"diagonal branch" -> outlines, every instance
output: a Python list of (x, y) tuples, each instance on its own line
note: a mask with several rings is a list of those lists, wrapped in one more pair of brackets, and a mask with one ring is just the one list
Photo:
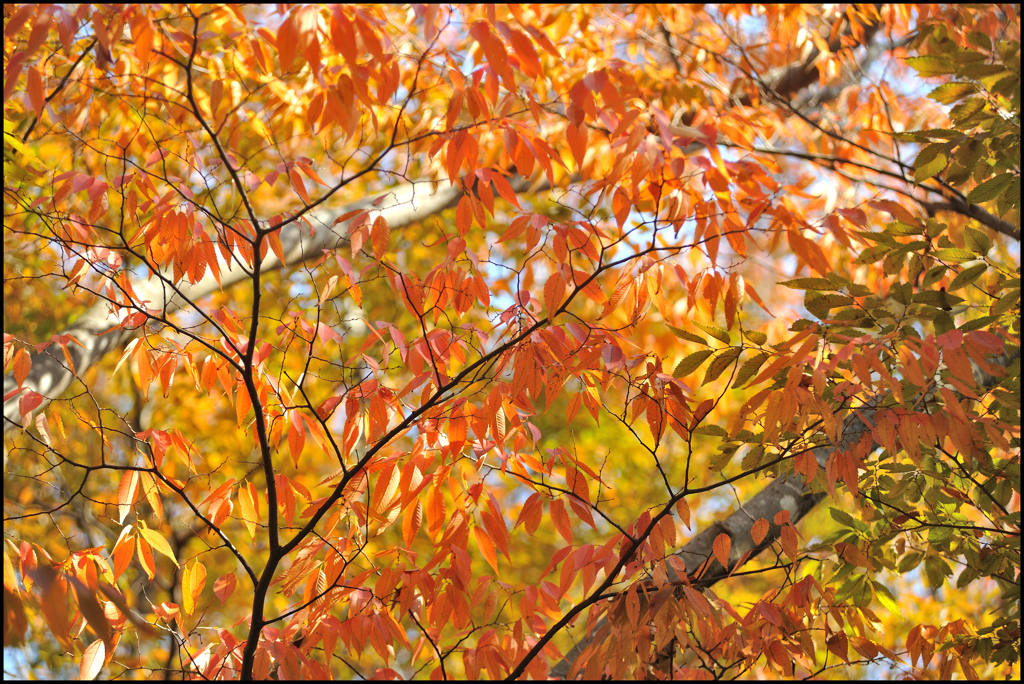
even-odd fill
[[(773, 521), (778, 513), (788, 511), (790, 522), (794, 525), (811, 511), (827, 495), (823, 492), (812, 492), (796, 474), (775, 480), (726, 518), (713, 524), (692, 539), (674, 554), (684, 561), (687, 578), (680, 578), (671, 566), (666, 564), (669, 583), (675, 584), (677, 597), (685, 584), (702, 590), (727, 577), (771, 545), (779, 538), (782, 528), (772, 522), (767, 534), (760, 544), (754, 544), (751, 532), (754, 522), (760, 519)], [(881, 420), (889, 420), (888, 410), (881, 406), (887, 397), (880, 397), (870, 402), (863, 408), (853, 412), (844, 419), (840, 431), (841, 438), (838, 444), (821, 446), (811, 450), (819, 466), (824, 469), (832, 455), (851, 449), (866, 435), (872, 436), (871, 450), (882, 447), (874, 440), (876, 416)], [(561, 661), (551, 668), (550, 676), (564, 680), (580, 670), (574, 664), (586, 662), (588, 656), (595, 655), (591, 649), (598, 645), (602, 630), (609, 622), (603, 617), (584, 638), (579, 641)], [(714, 559), (713, 546), (715, 539), (722, 533), (728, 534), (731, 540), (729, 567), (725, 568)], [(983, 388), (993, 388), (1000, 380), (987, 374), (971, 360), (975, 381)], [(1006, 351), (1002, 356), (990, 360), (993, 365), (1007, 367), (1021, 355), (1020, 347)], [(706, 564), (704, 571), (698, 578), (692, 577)]]
[[(759, 519), (774, 520), (778, 513), (787, 510), (794, 525), (815, 507), (826, 495), (822, 492), (813, 492), (804, 485), (800, 476), (791, 475), (774, 481), (723, 520), (717, 521), (692, 539), (674, 554), (684, 561), (688, 578), (693, 575), (704, 565), (709, 565), (698, 580), (683, 580), (666, 564), (670, 582), (676, 583), (681, 591), (683, 583), (704, 589), (727, 577), (741, 565), (757, 555), (779, 538), (782, 528), (772, 523), (769, 532), (759, 545), (755, 545), (751, 536), (752, 524)], [(864, 432), (869, 430), (864, 419), (871, 423), (874, 411), (851, 414), (844, 422), (842, 432), (843, 437), (838, 446), (823, 446), (812, 450), (819, 464), (823, 468), (832, 454), (848, 448), (859, 441)], [(568, 677), (584, 652), (597, 641), (597, 636), (608, 621), (602, 618), (594, 627), (589, 636), (581, 639), (563, 659), (550, 670), (551, 677), (561, 679)], [(715, 539), (724, 532), (731, 538), (730, 567), (725, 569), (714, 559), (713, 546)]]

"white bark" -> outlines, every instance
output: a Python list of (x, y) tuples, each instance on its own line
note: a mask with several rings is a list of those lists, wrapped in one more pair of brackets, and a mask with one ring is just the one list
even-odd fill
[[(320, 227), (312, 234), (298, 222), (281, 229), (285, 258), (284, 265), (270, 249), (260, 265), (263, 272), (287, 266), (291, 266), (321, 255), (323, 249), (334, 249), (347, 243), (347, 223), (331, 226), (337, 217), (354, 210), (371, 209), (371, 216), (383, 215), (392, 228), (400, 228), (422, 220), (454, 204), (462, 194), (462, 188), (446, 183), (421, 182), (404, 184), (392, 189), (379, 206), (373, 206), (371, 198), (355, 202), (335, 211), (314, 211), (307, 216), (312, 224)], [(31, 352), (32, 368), (23, 386), (38, 393), (45, 399), (33, 413), (38, 413), (51, 401), (63, 395), (80, 376), (112, 350), (120, 351), (139, 331), (119, 329), (103, 334), (118, 325), (118, 318), (107, 301), (99, 301), (61, 333), (73, 336), (82, 346), (70, 343), (66, 346), (74, 364), (74, 373), (55, 343), (40, 353)], [(169, 270), (155, 274), (147, 280), (131, 283), (141, 302), (148, 300), (147, 308), (156, 309), (167, 315), (184, 308), (196, 306), (202, 299), (218, 289), (227, 289), (251, 278), (251, 274), (236, 263), (229, 266), (218, 253), (221, 281), (219, 286), (209, 269), (201, 280), (194, 285), (184, 281), (177, 285), (177, 293), (170, 286), (171, 278)], [(22, 426), (18, 394), (4, 401), (4, 433)], [(4, 396), (18, 388), (13, 375), (4, 375)]]

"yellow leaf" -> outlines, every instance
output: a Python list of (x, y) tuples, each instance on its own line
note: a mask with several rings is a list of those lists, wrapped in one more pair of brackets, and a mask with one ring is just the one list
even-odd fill
[(374, 256), (378, 262), (382, 259), (386, 252), (389, 244), (391, 231), (388, 222), (384, 216), (380, 215), (374, 220), (371, 237), (373, 246)]
[(258, 519), (250, 493), (246, 487), (240, 487), (238, 494), (242, 518), (244, 523), (252, 538), (255, 538), (256, 526)]
[(153, 529), (142, 527), (140, 531), (145, 540), (158, 552), (166, 556), (174, 562), (176, 566), (179, 565), (169, 544), (163, 536)]
[(206, 568), (201, 562), (197, 561), (191, 568), (187, 567), (183, 572), (182, 587), (182, 608), (186, 614), (190, 615), (195, 611), (196, 603), (204, 588), (207, 576)]

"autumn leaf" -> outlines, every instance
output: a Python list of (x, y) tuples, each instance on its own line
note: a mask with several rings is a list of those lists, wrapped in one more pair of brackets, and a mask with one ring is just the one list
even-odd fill
[(104, 643), (101, 639), (97, 639), (90, 644), (84, 651), (81, 662), (79, 672), (79, 679), (84, 680), (94, 680), (103, 669), (106, 652)]
[(197, 561), (191, 566), (186, 566), (182, 573), (182, 609), (186, 615), (192, 615), (196, 608), (196, 602), (204, 588), (207, 574), (205, 566), (201, 562)]
[(164, 537), (155, 530), (143, 526), (139, 530), (142, 538), (157, 551), (168, 558), (177, 566), (178, 564), (172, 549)]
[(231, 572), (221, 576), (215, 581), (213, 589), (216, 596), (221, 603), (223, 605), (232, 594), (235, 589), (237, 581), (235, 573)]
[[(587, 5), (297, 5), (266, 12), (231, 4), (201, 12), (165, 5), (10, 5), (4, 31), (6, 481), (5, 642), (13, 663), (32, 663), (31, 676), (129, 677), (157, 662), (176, 680), (220, 677), (332, 680), (360, 672), (395, 680), (434, 658), (422, 677), (486, 679), (635, 679), (640, 661), (657, 677), (735, 678), (738, 653), (748, 679), (793, 678), (826, 664), (835, 678), (864, 679), (885, 665), (924, 678), (1020, 678), (1012, 635), (979, 605), (1015, 605), (1016, 547), (1019, 421), (1019, 24), (1005, 6), (812, 5), (632, 6), (624, 13)], [(814, 557), (827, 573), (760, 572), (747, 561), (771, 545), (791, 564)], [(187, 657), (167, 659), (166, 631), (194, 638)], [(157, 562), (187, 552), (178, 573)], [(131, 639), (131, 658), (114, 657), (121, 638)], [(846, 610), (822, 629), (812, 616)], [(216, 602), (203, 602), (209, 573)]]
[(730, 567), (729, 563), (731, 547), (731, 537), (725, 533), (720, 533), (715, 539), (713, 547), (715, 557), (722, 566), (726, 568)]
[(132, 505), (135, 503), (138, 492), (139, 484), (139, 471), (133, 469), (131, 470), (126, 470), (122, 475), (118, 490), (118, 502), (119, 518), (118, 523), (122, 525), (130, 510)]

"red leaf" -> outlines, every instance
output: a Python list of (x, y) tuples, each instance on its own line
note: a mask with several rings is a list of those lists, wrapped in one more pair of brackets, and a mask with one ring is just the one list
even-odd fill
[(571, 522), (564, 505), (561, 499), (555, 499), (549, 503), (549, 509), (552, 520), (557, 530), (569, 545), (574, 544)]
[(45, 96), (43, 90), (43, 85), (41, 76), (38, 70), (33, 66), (28, 69), (27, 87), (26, 91), (37, 119), (41, 116), (42, 110), (45, 103)]
[(215, 595), (223, 605), (234, 591), (237, 583), (236, 574), (232, 572), (219, 577), (215, 582), (213, 588)]

